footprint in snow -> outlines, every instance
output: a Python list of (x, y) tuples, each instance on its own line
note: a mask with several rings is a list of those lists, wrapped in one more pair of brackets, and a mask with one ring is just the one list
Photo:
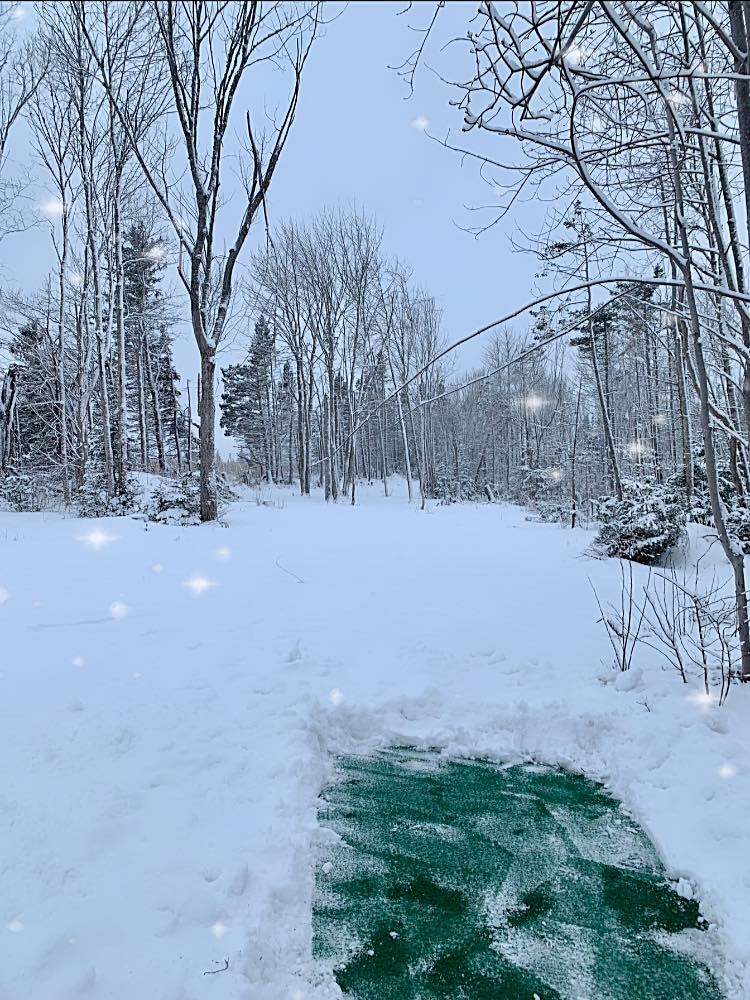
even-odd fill
[(245, 893), (249, 882), (250, 873), (247, 865), (243, 865), (236, 871), (229, 884), (229, 891), (232, 895), (241, 896)]
[(286, 659), (289, 664), (301, 660), (303, 656), (299, 640), (297, 640), (292, 648), (288, 653)]

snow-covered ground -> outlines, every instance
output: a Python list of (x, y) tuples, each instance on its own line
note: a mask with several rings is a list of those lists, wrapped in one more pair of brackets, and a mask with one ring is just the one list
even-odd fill
[(384, 499), (373, 486), (354, 508), (282, 491), (267, 494), (271, 505), (235, 504), (226, 526), (162, 527), (127, 519), (83, 521), (45, 515), (0, 514), (0, 998), (4, 1000), (64, 1000), (79, 996), (109, 1000), (314, 1000), (338, 995), (332, 981), (309, 959), (314, 860), (325, 833), (316, 827), (316, 801), (336, 751), (420, 741), (452, 753), (560, 762), (602, 779), (624, 800), (657, 844), (671, 873), (699, 892), (732, 997), (750, 997), (750, 691), (735, 689), (722, 709), (699, 698), (652, 658), (631, 690), (598, 679), (609, 654), (588, 578), (605, 598), (619, 594), (619, 564), (586, 556), (590, 534), (527, 522), (521, 510), (500, 506), (409, 507), (402, 494)]

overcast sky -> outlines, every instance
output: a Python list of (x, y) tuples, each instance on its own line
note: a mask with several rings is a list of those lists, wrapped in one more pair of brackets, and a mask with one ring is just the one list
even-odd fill
[[(442, 48), (449, 38), (465, 34), (477, 7), (476, 2), (449, 2), (416, 79), (413, 94), (392, 67), (401, 63), (420, 41), (412, 26), (428, 22), (434, 3), (414, 4), (410, 12), (399, 16), (406, 3), (364, 2), (328, 6), (328, 15), (339, 12), (316, 44), (305, 72), (297, 118), (272, 186), (269, 204), (271, 220), (306, 217), (327, 206), (354, 204), (376, 218), (383, 231), (385, 249), (412, 267), (417, 282), (435, 296), (443, 311), (445, 336), (452, 341), (526, 300), (536, 267), (533, 257), (512, 251), (510, 242), (515, 223), (532, 230), (538, 227), (540, 207), (521, 202), (514, 216), (478, 238), (464, 230), (479, 220), (472, 208), (493, 203), (493, 190), (479, 177), (477, 164), (443, 148), (429, 136), (444, 139), (449, 131), (460, 141), (461, 114), (448, 103), (457, 94), (436, 75), (469, 75), (471, 64), (465, 44)], [(52, 262), (48, 227), (43, 225), (7, 240), (2, 255), (6, 280), (29, 289), (38, 288)], [(198, 367), (196, 348), (186, 325), (174, 353), (182, 377), (193, 377)], [(464, 370), (481, 361), (481, 342), (455, 356), (456, 370)], [(22, 149), (14, 155), (17, 163), (23, 161)]]

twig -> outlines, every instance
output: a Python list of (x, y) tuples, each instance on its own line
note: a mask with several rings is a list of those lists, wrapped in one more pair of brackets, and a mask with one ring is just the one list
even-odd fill
[(298, 576), (293, 572), (283, 567), (277, 559), (275, 564), (278, 568), (292, 577), (303, 585), (305, 581)]
[(203, 972), (203, 976), (208, 975), (217, 974), (228, 970), (229, 966), (228, 958), (225, 959), (225, 964), (223, 967), (213, 970), (207, 970)]

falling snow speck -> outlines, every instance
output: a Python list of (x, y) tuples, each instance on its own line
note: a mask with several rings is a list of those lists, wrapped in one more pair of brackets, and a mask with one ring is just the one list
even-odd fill
[(83, 535), (77, 536), (77, 540), (82, 542), (95, 551), (99, 551), (116, 540), (116, 536), (112, 535), (104, 530), (99, 528), (93, 528)]
[(195, 574), (188, 579), (184, 581), (183, 585), (195, 595), (200, 596), (217, 584), (215, 582), (200, 574)]
[(110, 604), (109, 610), (110, 616), (114, 619), (122, 619), (126, 617), (129, 612), (129, 608), (128, 605), (120, 601), (116, 601)]

